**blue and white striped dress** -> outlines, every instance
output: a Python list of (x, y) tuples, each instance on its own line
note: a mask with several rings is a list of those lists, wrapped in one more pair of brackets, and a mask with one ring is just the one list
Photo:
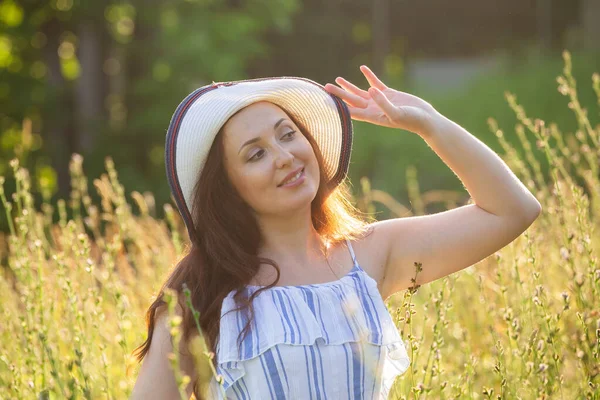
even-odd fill
[[(237, 308), (232, 292), (224, 299), (221, 314), (220, 336), (217, 346), (217, 373), (223, 376), (227, 399), (257, 400), (262, 399), (363, 399), (376, 400), (387, 399), (394, 380), (408, 369), (410, 362), (404, 343), (381, 296), (376, 283), (358, 264), (351, 243), (346, 241), (354, 264), (349, 273), (337, 281), (309, 285), (279, 286), (263, 291), (254, 300), (255, 317), (251, 329), (238, 352), (237, 339), (247, 320), (246, 312), (229, 310)], [(211, 399), (224, 399), (213, 376), (210, 386)], [(248, 285), (245, 290), (246, 297), (261, 287)]]

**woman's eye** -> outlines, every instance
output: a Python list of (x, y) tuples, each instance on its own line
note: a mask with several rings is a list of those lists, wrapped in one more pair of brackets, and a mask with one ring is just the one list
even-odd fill
[(287, 133), (282, 136), (285, 137), (289, 135), (291, 136), (289, 137), (293, 137), (295, 135), (296, 131), (291, 131)]
[(264, 150), (261, 150), (257, 151), (250, 159), (249, 157), (249, 161), (253, 161), (257, 159), (259, 159), (262, 157), (258, 157), (256, 156), (262, 153), (260, 152), (264, 152)]
[[(258, 150), (253, 156), (248, 159), (248, 161), (254, 161), (258, 159), (262, 158), (262, 156), (258, 157), (257, 156), (263, 152), (265, 151), (263, 150)], [(290, 137), (291, 138), (295, 136), (296, 131), (290, 131), (282, 136), (282, 138), (286, 137)]]

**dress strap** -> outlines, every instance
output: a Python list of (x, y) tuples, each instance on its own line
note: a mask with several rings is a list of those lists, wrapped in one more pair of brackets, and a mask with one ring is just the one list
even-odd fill
[(357, 261), (351, 244), (349, 240), (345, 238), (347, 246), (352, 258), (354, 265), (357, 265)]

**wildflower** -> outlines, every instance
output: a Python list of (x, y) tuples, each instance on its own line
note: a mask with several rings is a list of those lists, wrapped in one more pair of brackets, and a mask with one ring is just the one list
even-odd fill
[(541, 351), (543, 349), (544, 345), (544, 340), (540, 339), (537, 344), (537, 347), (536, 347), (538, 351)]
[(568, 293), (564, 292), (562, 292), (561, 295), (563, 299), (564, 304), (563, 309), (563, 311), (569, 309), (569, 297)]
[(526, 368), (528, 373), (529, 373), (533, 370), (534, 364), (532, 361), (528, 361), (526, 364)]

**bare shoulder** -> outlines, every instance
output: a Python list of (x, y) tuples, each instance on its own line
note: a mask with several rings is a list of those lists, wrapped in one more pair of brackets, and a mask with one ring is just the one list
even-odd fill
[(361, 268), (372, 278), (376, 281), (380, 292), (381, 292), (384, 276), (386, 261), (386, 254), (385, 243), (378, 239), (377, 224), (371, 224), (368, 226), (369, 230), (366, 234), (355, 240), (351, 241), (352, 246), (354, 250), (357, 261)]

